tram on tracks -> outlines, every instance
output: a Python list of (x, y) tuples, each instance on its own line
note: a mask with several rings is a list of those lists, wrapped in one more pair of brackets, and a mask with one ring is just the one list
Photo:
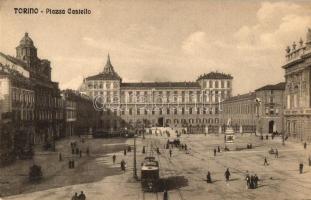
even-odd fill
[(155, 157), (149, 156), (150, 157), (146, 157), (141, 165), (141, 182), (143, 191), (150, 192), (155, 192), (158, 190), (160, 178), (159, 175), (159, 165), (158, 161), (156, 161)]

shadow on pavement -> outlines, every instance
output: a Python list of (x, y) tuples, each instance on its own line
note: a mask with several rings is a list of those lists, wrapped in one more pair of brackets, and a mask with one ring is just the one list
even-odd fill
[(165, 189), (169, 190), (173, 190), (188, 186), (188, 179), (187, 179), (183, 176), (171, 176), (171, 177), (160, 179), (161, 183), (159, 188), (159, 192), (163, 192)]

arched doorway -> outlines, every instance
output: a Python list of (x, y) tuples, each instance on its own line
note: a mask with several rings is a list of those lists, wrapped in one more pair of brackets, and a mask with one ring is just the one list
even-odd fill
[(161, 117), (159, 118), (158, 119), (158, 126), (163, 127), (164, 123), (164, 119), (165, 118)]
[(274, 128), (275, 124), (274, 121), (269, 121), (269, 133), (273, 133), (274, 132)]

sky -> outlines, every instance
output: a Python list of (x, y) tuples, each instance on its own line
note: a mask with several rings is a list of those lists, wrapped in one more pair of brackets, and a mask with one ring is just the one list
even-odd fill
[[(284, 71), (281, 66), (285, 63), (285, 48), (301, 38), (305, 40), (307, 28), (311, 26), (311, 1), (284, 1), (206, 0), (119, 0), (66, 1), (0, 0), (0, 51), (15, 57), (15, 48), (26, 31), (28, 32), (38, 50), (38, 57), (51, 60), (53, 81), (59, 82), (61, 89), (69, 88), (76, 89), (81, 85), (83, 78), (102, 72), (109, 52), (113, 67), (123, 79), (123, 82), (158, 81), (195, 81), (199, 75), (213, 71), (228, 73), (234, 77), (233, 86), (233, 94), (242, 94), (256, 89), (266, 84), (278, 83), (284, 80)], [(37, 8), (44, 11), (48, 8), (55, 9), (91, 9), (91, 15), (14, 14), (14, 8)]]

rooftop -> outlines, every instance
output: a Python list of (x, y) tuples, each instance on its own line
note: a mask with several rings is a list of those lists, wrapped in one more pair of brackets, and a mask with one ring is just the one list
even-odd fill
[(229, 102), (243, 100), (252, 100), (256, 98), (256, 96), (255, 92), (250, 92), (245, 94), (239, 95), (238, 95), (231, 97), (226, 100), (225, 101), (225, 102)]
[(211, 72), (207, 74), (200, 75), (197, 80), (206, 79), (233, 79), (233, 77), (229, 74), (222, 73), (215, 71), (217, 72)]
[(122, 82), (121, 87), (126, 88), (200, 88), (200, 87), (199, 83), (195, 82), (138, 82), (136, 83), (123, 83)]
[(285, 90), (285, 82), (280, 82), (280, 83), (272, 85), (271, 84), (267, 85), (264, 86), (255, 90), (255, 91), (270, 90)]
[(111, 63), (109, 54), (108, 53), (107, 62), (104, 68), (103, 72), (99, 73), (99, 74), (87, 77), (86, 80), (122, 80), (120, 76), (115, 72), (113, 67)]

